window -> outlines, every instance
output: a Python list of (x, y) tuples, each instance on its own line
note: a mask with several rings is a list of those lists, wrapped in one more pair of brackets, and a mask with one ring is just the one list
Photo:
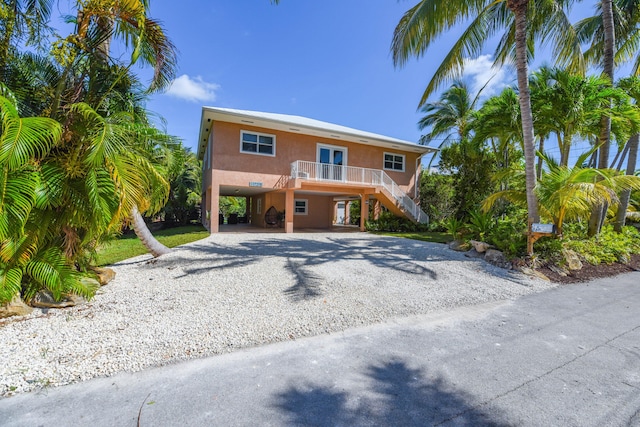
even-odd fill
[(260, 198), (256, 199), (256, 212), (257, 214), (261, 214), (262, 210), (262, 200), (263, 199)]
[(390, 170), (404, 172), (405, 170), (405, 156), (391, 153), (384, 153), (384, 170)]
[(241, 144), (240, 151), (244, 153), (258, 154), (259, 155), (275, 156), (275, 135), (262, 134), (248, 131), (241, 131)]
[(307, 215), (308, 211), (308, 200), (306, 199), (295, 199), (294, 202), (294, 214), (297, 215)]

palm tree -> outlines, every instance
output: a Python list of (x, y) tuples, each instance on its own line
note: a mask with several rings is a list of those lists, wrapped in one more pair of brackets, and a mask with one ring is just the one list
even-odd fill
[[(535, 107), (535, 115), (544, 125), (548, 132), (555, 134), (560, 152), (560, 166), (567, 166), (571, 147), (576, 136), (597, 136), (600, 129), (600, 121), (602, 116), (607, 116), (610, 124), (614, 118), (614, 129), (618, 135), (624, 135), (624, 131), (629, 129), (629, 124), (637, 121), (637, 113), (632, 108), (628, 108), (627, 97), (620, 89), (611, 87), (606, 78), (593, 76), (583, 77), (572, 74), (565, 70), (557, 68), (549, 69), (544, 67), (532, 75), (531, 80), (532, 90), (532, 101)], [(613, 99), (616, 103), (612, 104)]]
[(14, 47), (19, 43), (24, 43), (27, 45), (39, 45), (45, 35), (50, 29), (47, 24), (51, 13), (51, 9), (54, 2), (50, 0), (29, 1), (11, 0), (5, 0), (2, 5), (2, 13), (0, 13), (0, 80), (4, 81), (4, 72), (6, 67), (11, 60), (14, 53)]
[[(640, 189), (640, 177), (622, 175), (612, 169), (585, 168), (581, 166), (597, 147), (593, 147), (590, 151), (582, 154), (573, 167), (561, 166), (554, 159), (547, 155), (541, 154), (547, 165), (548, 171), (543, 173), (536, 188), (536, 193), (541, 203), (541, 212), (544, 217), (552, 221), (556, 226), (559, 234), (561, 234), (565, 220), (585, 218), (589, 217), (593, 207), (605, 202), (609, 205), (618, 202), (616, 193), (622, 189)], [(507, 190), (492, 194), (483, 203), (483, 210), (488, 211), (499, 199), (506, 199), (515, 203), (521, 203), (525, 200), (524, 195), (521, 191), (513, 190)]]
[[(37, 213), (48, 206), (47, 194), (57, 188), (57, 177), (49, 172), (43, 163), (51, 151), (59, 142), (62, 135), (62, 126), (52, 119), (39, 117), (21, 118), (14, 102), (4, 97), (0, 97), (0, 192), (0, 304), (8, 301), (21, 292), (27, 298), (32, 297), (39, 288), (47, 288), (58, 299), (65, 293), (75, 293), (89, 297), (96, 291), (93, 283), (84, 281), (59, 246), (49, 244), (57, 236), (41, 220), (46, 217)], [(55, 209), (50, 209), (48, 217), (55, 218)]]
[[(422, 106), (421, 111), (426, 115), (419, 120), (418, 125), (420, 130), (430, 127), (430, 132), (420, 137), (420, 144), (428, 145), (433, 140), (439, 137), (445, 136), (437, 148), (441, 148), (453, 142), (469, 138), (473, 123), (473, 116), (480, 92), (472, 100), (467, 84), (460, 80), (456, 80), (449, 89), (442, 94), (438, 102), (432, 103), (428, 103)], [(429, 163), (429, 169), (437, 154), (435, 152)]]
[[(622, 191), (614, 225), (614, 231), (621, 232), (625, 224), (631, 195), (631, 189), (626, 189)], [(637, 161), (639, 140), (640, 136), (636, 131), (627, 142), (628, 155), (626, 173), (628, 175), (634, 175)], [(626, 91), (635, 101), (637, 106), (640, 99), (640, 79), (636, 77), (632, 77), (621, 80), (618, 85)]]
[(517, 91), (511, 88), (506, 88), (501, 93), (486, 100), (477, 113), (474, 122), (474, 138), (483, 141), (489, 141), (497, 161), (500, 162), (500, 169), (509, 169), (513, 161), (518, 159), (522, 152), (522, 129), (520, 119), (520, 109)]
[(538, 204), (534, 190), (536, 182), (534, 132), (528, 78), (528, 62), (536, 38), (551, 40), (555, 56), (559, 62), (568, 64), (574, 69), (585, 72), (579, 43), (563, 9), (571, 4), (571, 0), (544, 1), (540, 0), (422, 0), (403, 15), (395, 30), (392, 45), (393, 60), (396, 65), (403, 65), (410, 57), (423, 55), (432, 42), (441, 34), (459, 23), (470, 22), (462, 35), (447, 55), (427, 86), (420, 103), (424, 104), (431, 93), (448, 77), (460, 74), (465, 57), (478, 55), (484, 43), (500, 29), (505, 29), (496, 53), (497, 62), (501, 64), (515, 57), (519, 94), (525, 161), (528, 217), (530, 221), (538, 221)]
[[(110, 102), (115, 93), (125, 93), (130, 77), (129, 70), (131, 66), (139, 61), (154, 68), (153, 77), (147, 90), (148, 92), (160, 90), (167, 87), (175, 75), (176, 59), (176, 50), (160, 25), (146, 15), (147, 1), (137, 0), (129, 2), (91, 0), (83, 3), (78, 15), (76, 26), (76, 34), (66, 38), (78, 54), (75, 61), (76, 65), (84, 57), (88, 58), (88, 68), (85, 72), (89, 78), (88, 85), (79, 79), (70, 94), (85, 92), (84, 98), (96, 109), (108, 111), (104, 102)], [(128, 210), (135, 232), (152, 255), (158, 256), (171, 251), (156, 240), (146, 225), (140, 213), (140, 205), (131, 205)], [(125, 67), (109, 66), (110, 56), (110, 44), (113, 36), (118, 36), (126, 45), (134, 47), (129, 64)], [(52, 111), (57, 109), (64, 90), (64, 80), (60, 82)], [(65, 70), (65, 76), (78, 70), (69, 65)], [(103, 82), (104, 75), (113, 77)]]
[[(576, 24), (576, 31), (581, 42), (591, 44), (585, 53), (586, 60), (591, 64), (602, 66), (604, 75), (608, 77), (612, 85), (614, 81), (614, 67), (635, 57), (635, 63), (633, 69), (633, 75), (637, 74), (640, 67), (640, 58), (637, 47), (640, 40), (640, 32), (638, 28), (640, 5), (639, 0), (601, 0), (596, 15), (585, 19)], [(608, 117), (602, 116), (599, 138), (602, 147), (599, 153), (598, 160), (599, 167), (604, 168), (608, 167), (610, 144), (611, 123)], [(590, 235), (597, 234), (602, 226), (607, 207), (603, 206), (599, 209), (595, 209), (590, 222)]]

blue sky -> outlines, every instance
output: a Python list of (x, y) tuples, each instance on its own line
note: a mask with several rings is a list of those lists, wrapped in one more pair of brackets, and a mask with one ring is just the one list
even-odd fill
[[(284, 0), (276, 7), (267, 0), (237, 1), (182, 1), (180, 9), (159, 0), (151, 3), (150, 15), (162, 21), (180, 52), (178, 79), (169, 94), (156, 95), (148, 107), (167, 118), (169, 132), (183, 138), (187, 146), (195, 147), (202, 104), (206, 105), (299, 115), (416, 142), (421, 134), (416, 125), (420, 115), (415, 109), (432, 72), (444, 53), (444, 49), (437, 46), (427, 57), (419, 61), (412, 61), (402, 69), (394, 68), (389, 49), (394, 28), (405, 11), (415, 3), (410, 1), (376, 0)], [(485, 74), (488, 62), (485, 58), (481, 72)]]
[[(271, 5), (268, 0), (185, 0), (180, 3), (152, 0), (149, 15), (161, 21), (179, 51), (178, 77), (168, 93), (155, 95), (147, 106), (167, 120), (167, 131), (182, 138), (187, 146), (195, 150), (202, 105), (299, 115), (416, 142), (421, 134), (416, 124), (421, 115), (416, 109), (423, 90), (459, 31), (453, 31), (445, 35), (420, 60), (412, 60), (403, 68), (394, 68), (390, 52), (393, 31), (400, 18), (417, 1), (371, 0), (282, 0), (279, 6)], [(513, 70), (491, 70), (491, 55), (496, 44), (488, 43), (483, 57), (470, 59), (466, 74), (472, 85), (479, 88), (497, 71), (485, 93), (489, 95), (515, 82)], [(574, 19), (592, 14), (595, 1), (583, 1), (573, 10)], [(549, 61), (549, 57), (538, 51), (536, 65)]]

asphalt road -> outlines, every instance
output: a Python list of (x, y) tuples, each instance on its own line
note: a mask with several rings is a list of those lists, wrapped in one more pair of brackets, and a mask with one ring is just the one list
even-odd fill
[(640, 426), (640, 272), (583, 284), (568, 285), (508, 302), (463, 308), (450, 312), (409, 318), (334, 334), (259, 347), (230, 354), (66, 386), (0, 400), (0, 422), (1, 426), (280, 426), (293, 425), (348, 426), (512, 425), (525, 426)]

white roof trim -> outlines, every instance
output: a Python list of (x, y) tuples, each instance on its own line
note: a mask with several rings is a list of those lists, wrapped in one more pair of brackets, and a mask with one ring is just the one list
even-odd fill
[(304, 117), (291, 115), (204, 106), (202, 110), (198, 148), (198, 157), (203, 158), (208, 139), (212, 121), (221, 121), (253, 125), (253, 126), (279, 130), (294, 133), (319, 136), (325, 138), (345, 141), (419, 153), (423, 154), (429, 152), (437, 151), (437, 149), (390, 137)]

